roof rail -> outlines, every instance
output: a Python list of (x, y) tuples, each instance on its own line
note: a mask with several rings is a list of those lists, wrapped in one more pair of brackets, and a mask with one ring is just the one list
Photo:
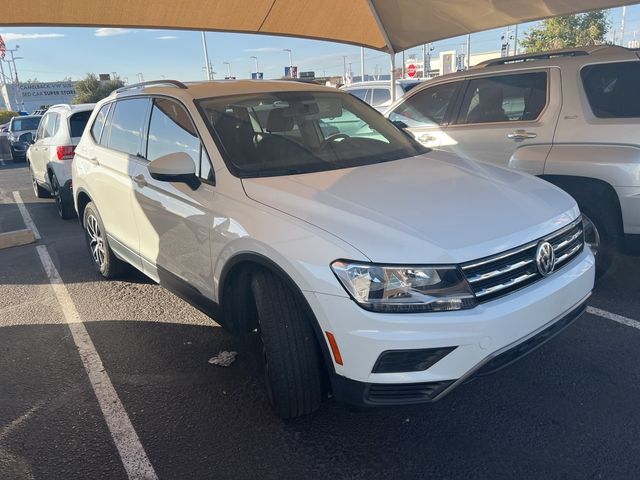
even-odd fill
[[(72, 107), (68, 104), (55, 104), (46, 108), (46, 109), (50, 109), (55, 107), (62, 108), (66, 108), (70, 109)], [(39, 108), (35, 110), (42, 110)]]
[(480, 63), (471, 68), (482, 68), (520, 62), (524, 62), (538, 60), (546, 60), (561, 57), (572, 57), (589, 55), (588, 51), (584, 49), (569, 49), (565, 50), (561, 50), (538, 53), (519, 55), (488, 60)]
[(167, 85), (176, 87), (182, 89), (187, 89), (188, 87), (183, 83), (179, 81), (175, 80), (156, 80), (152, 81), (148, 81), (127, 85), (117, 89), (112, 93), (119, 93), (125, 91), (148, 86), (157, 85)]

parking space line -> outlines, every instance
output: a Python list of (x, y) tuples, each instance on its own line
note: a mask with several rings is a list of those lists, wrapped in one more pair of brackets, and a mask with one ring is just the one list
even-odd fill
[(68, 291), (61, 278), (45, 246), (41, 245), (36, 248), (41, 261), (62, 310), (85, 369), (112, 437), (116, 446), (129, 479), (157, 479), (157, 476), (146, 454), (137, 434), (111, 381)]
[(37, 228), (26, 208), (19, 191), (14, 191), (13, 194), (14, 199), (17, 205), (25, 223), (25, 226), (32, 231), (36, 240), (42, 239)]
[(611, 320), (624, 325), (640, 330), (640, 322), (629, 318), (594, 307), (588, 306), (586, 312), (606, 319)]

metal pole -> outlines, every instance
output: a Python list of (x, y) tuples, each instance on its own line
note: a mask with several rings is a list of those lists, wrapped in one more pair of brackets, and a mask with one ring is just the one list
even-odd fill
[(471, 42), (471, 35), (469, 34), (467, 35), (466, 44), (466, 65), (467, 71), (470, 67), (470, 58)]
[(626, 15), (626, 6), (623, 6), (622, 9), (621, 31), (620, 36), (620, 46), (624, 46), (625, 25)]
[(212, 80), (211, 69), (210, 67), (208, 51), (205, 33), (205, 31), (201, 32), (203, 48), (204, 52), (205, 65), (207, 73), (207, 78), (208, 80)]
[(347, 66), (346, 68), (346, 56), (343, 56), (343, 84), (346, 84)]
[(4, 85), (6, 84), (5, 78), (5, 75), (4, 70), (2, 65), (3, 61), (4, 60), (0, 59), (0, 80), (3, 86)]
[(426, 63), (426, 44), (423, 44), (422, 47), (422, 62), (423, 66), (422, 73), (422, 78), (425, 79), (426, 79), (426, 70), (427, 72)]
[(231, 73), (230, 62), (225, 62), (223, 63), (227, 65), (228, 73), (228, 77), (230, 80), (231, 76)]
[(402, 54), (402, 63), (401, 74), (401, 78), (404, 79), (405, 77), (405, 52), (403, 49)]
[(396, 81), (395, 68), (395, 52), (394, 52), (390, 54), (390, 78), (391, 96), (391, 100), (393, 104), (396, 100), (396, 90), (395, 86)]
[(364, 82), (365, 80), (365, 68), (364, 51), (364, 47), (361, 47), (361, 57), (360, 61), (361, 65), (360, 64), (361, 70), (361, 81)]
[(6, 60), (9, 68), (9, 77), (10, 83), (14, 84), (13, 72), (11, 64), (11, 61)]
[(518, 24), (515, 25), (514, 45), (514, 55), (518, 55)]

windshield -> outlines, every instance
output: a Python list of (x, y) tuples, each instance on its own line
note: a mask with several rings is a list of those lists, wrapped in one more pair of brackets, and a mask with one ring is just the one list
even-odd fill
[(339, 92), (297, 92), (277, 92), (206, 99), (198, 102), (201, 113), (212, 129), (222, 150), (229, 169), (234, 175), (241, 177), (273, 176), (314, 172), (379, 163), (417, 155), (427, 151), (373, 109), (351, 95)]
[(37, 130), (41, 117), (13, 117), (11, 125), (11, 131), (13, 132), (20, 131)]

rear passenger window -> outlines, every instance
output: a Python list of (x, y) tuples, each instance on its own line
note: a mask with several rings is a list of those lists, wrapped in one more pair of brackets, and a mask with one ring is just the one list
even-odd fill
[(115, 109), (110, 121), (109, 136), (107, 144), (109, 148), (133, 155), (141, 153), (141, 140), (144, 122), (146, 118), (148, 103), (148, 99), (144, 98), (135, 98), (133, 99), (121, 100), (116, 102), (114, 108)]
[(99, 143), (104, 143), (100, 141), (102, 132), (107, 116), (109, 108), (111, 104), (106, 104), (100, 109), (95, 119), (91, 129), (91, 134), (95, 141)]
[(92, 112), (90, 111), (82, 111), (84, 112), (79, 112), (72, 115), (69, 120), (70, 132), (70, 136), (73, 138), (77, 137), (81, 137)]
[(452, 82), (431, 87), (420, 91), (409, 97), (396, 108), (389, 116), (391, 121), (400, 121), (404, 123), (409, 127), (431, 126), (443, 124), (449, 107), (460, 82)]
[(637, 89), (640, 84), (640, 61), (622, 62), (587, 66), (581, 70), (581, 77), (590, 106), (595, 116), (601, 118), (627, 118), (640, 117), (640, 96)]
[(150, 161), (170, 153), (185, 152), (192, 158), (196, 172), (199, 172), (200, 162), (200, 141), (192, 122), (189, 116), (183, 107), (174, 101), (166, 99), (154, 99), (151, 115), (148, 137), (148, 142), (146, 158)]
[(532, 121), (538, 118), (546, 105), (547, 91), (547, 75), (544, 71), (524, 74), (504, 75), (474, 79), (470, 80), (463, 101), (457, 123), (461, 124), (521, 121)]

